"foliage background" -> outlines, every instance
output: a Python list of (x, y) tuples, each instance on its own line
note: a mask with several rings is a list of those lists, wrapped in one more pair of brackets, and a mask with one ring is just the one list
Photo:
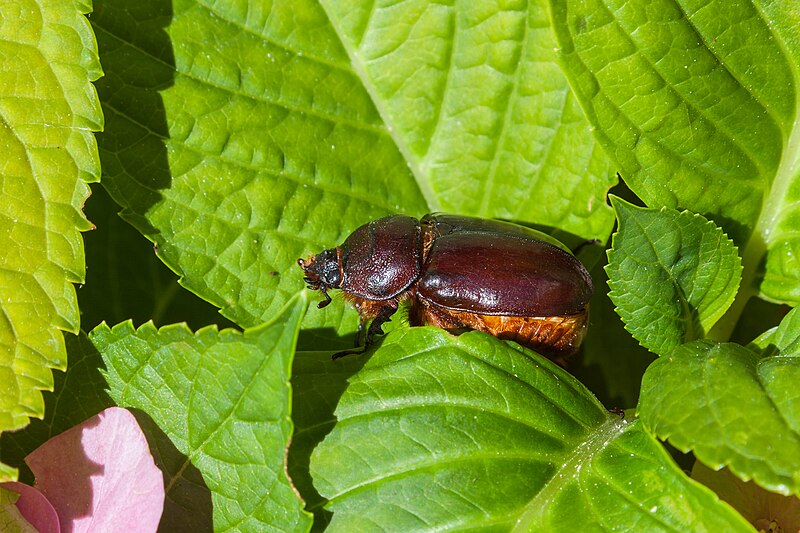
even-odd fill
[[(330, 527), (456, 527), (471, 525), (573, 527), (586, 518), (609, 527), (747, 528), (742, 518), (678, 469), (653, 436), (776, 493), (800, 494), (800, 407), (791, 387), (798, 375), (794, 313), (781, 320), (800, 295), (797, 220), (800, 137), (797, 132), (800, 9), (789, 0), (768, 2), (437, 2), (143, 0), (139, 2), (26, 0), (0, 4), (4, 165), (2, 196), (2, 430), (20, 429), (31, 417), (44, 419), (2, 439), (2, 460), (16, 468), (37, 444), (112, 403), (135, 408), (169, 481), (163, 527), (183, 523), (223, 529), (295, 528)], [(304, 293), (296, 260), (339, 243), (357, 226), (388, 213), (422, 214), (439, 210), (543, 226), (572, 246), (592, 237), (607, 242), (616, 216), (620, 225), (607, 260), (595, 249), (581, 256), (597, 280), (590, 334), (574, 372), (588, 388), (530, 352), (474, 334), (458, 337), (403, 327), (403, 319), (370, 359), (330, 363), (329, 352), (349, 346), (358, 318), (339, 298), (322, 313)], [(602, 407), (637, 407), (641, 421), (619, 421)], [(88, 185), (103, 174), (84, 210), (96, 228), (85, 235), (85, 258), (79, 232), (90, 229), (82, 212)], [(619, 173), (626, 183), (615, 188), (614, 212), (605, 200)], [(293, 434), (286, 477), (282, 454)], [(289, 476), (307, 503), (305, 509), (291, 490)], [(243, 328), (244, 334), (205, 326)]]

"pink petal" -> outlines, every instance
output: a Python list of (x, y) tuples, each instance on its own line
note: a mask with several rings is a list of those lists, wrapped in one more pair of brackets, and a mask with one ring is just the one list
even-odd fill
[(35, 488), (23, 483), (15, 482), (7, 482), (0, 485), (3, 488), (19, 494), (19, 497), (16, 503), (17, 508), (24, 518), (40, 533), (60, 533), (59, 519), (55, 509), (43, 494)]
[(62, 531), (78, 533), (102, 531), (147, 532), (156, 530), (163, 510), (164, 492), (162, 473), (155, 465), (144, 436), (132, 414), (125, 409), (113, 407), (51, 439), (27, 456), (26, 461), (36, 477), (36, 487), (48, 498), (58, 513)]

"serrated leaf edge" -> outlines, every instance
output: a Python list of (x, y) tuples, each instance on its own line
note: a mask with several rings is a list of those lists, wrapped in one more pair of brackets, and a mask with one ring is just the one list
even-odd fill
[[(719, 236), (719, 243), (729, 242), (735, 252), (736, 265), (731, 276), (738, 277), (737, 289), (723, 300), (723, 304), (716, 306), (716, 310), (707, 317), (709, 324), (706, 329), (704, 338), (716, 338), (712, 332), (719, 321), (731, 308), (740, 293), (744, 267), (741, 257), (738, 253), (738, 249), (733, 241), (722, 228), (700, 214), (687, 210), (677, 210), (663, 206), (659, 208), (650, 208), (637, 206), (615, 195), (609, 195), (609, 199), (616, 214), (618, 205), (622, 206), (630, 211), (656, 211), (660, 213), (675, 212), (679, 217), (687, 215), (694, 219), (700, 219), (703, 225), (712, 227)], [(657, 355), (661, 355), (644, 345), (632, 330), (620, 311), (620, 307), (615, 303), (615, 296), (623, 295), (615, 285), (610, 269), (613, 255), (615, 251), (614, 247), (619, 231), (619, 217), (617, 216), (618, 226), (611, 237), (611, 245), (607, 251), (608, 264), (603, 267), (607, 277), (607, 284), (609, 288), (609, 298), (614, 304), (614, 312), (619, 316), (625, 330), (644, 348)], [(688, 342), (695, 339), (681, 339), (681, 344)], [(688, 305), (688, 299), (684, 297), (684, 303)], [(679, 284), (674, 284), (680, 289)], [(670, 274), (670, 279), (674, 279)]]
[[(680, 436), (676, 439), (671, 430), (660, 431), (649, 423), (645, 423), (647, 429), (663, 441), (667, 441), (678, 450), (683, 453), (693, 452), (700, 462), (712, 469), (717, 470), (726, 467), (738, 478), (746, 482), (753, 481), (761, 487), (787, 496), (794, 495), (800, 495), (800, 490), (796, 493), (791, 490), (786, 484), (776, 485), (766, 482), (759, 474), (751, 475), (747, 473), (738, 465), (728, 461), (711, 460), (710, 454), (719, 454), (719, 447), (713, 446), (693, 446), (688, 436), (684, 439)], [(791, 432), (791, 427), (787, 422), (781, 411), (775, 406), (772, 398), (764, 388), (761, 377), (757, 370), (759, 361), (786, 356), (773, 356), (761, 359), (758, 354), (749, 348), (734, 343), (730, 343), (750, 352), (756, 361), (755, 370), (755, 380), (763, 391), (764, 397), (768, 399), (776, 415)], [(698, 342), (707, 344), (712, 343), (716, 345), (726, 344), (707, 339), (701, 339), (687, 344)], [(782, 475), (775, 471), (770, 463), (762, 461), (766, 468), (778, 477)], [(797, 474), (797, 482), (800, 487), (800, 474)], [(735, 451), (735, 457), (741, 456), (741, 452)], [(682, 344), (677, 349), (686, 345)], [(637, 405), (637, 417), (639, 415)], [(641, 419), (646, 422), (645, 418)]]

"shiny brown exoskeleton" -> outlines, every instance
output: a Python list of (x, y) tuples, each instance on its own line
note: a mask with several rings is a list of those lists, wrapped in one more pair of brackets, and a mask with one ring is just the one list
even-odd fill
[[(562, 245), (547, 235), (511, 223), (445, 214), (428, 214), (420, 220), (402, 215), (385, 217), (359, 227), (339, 246), (298, 262), (305, 272), (305, 281), (311, 289), (320, 290), (326, 299), (318, 304), (321, 309), (331, 302), (327, 289), (338, 288), (355, 304), (361, 320), (355, 342), (358, 347), (365, 322), (372, 320), (366, 335), (364, 350), (372, 343), (374, 335), (383, 333), (381, 327), (396, 311), (401, 300), (411, 302), (409, 317), (412, 325), (434, 325), (453, 332), (467, 328), (486, 332), (502, 339), (511, 339), (561, 362), (577, 350), (585, 334), (588, 316), (587, 305), (593, 291), (591, 277), (581, 263)], [(360, 351), (339, 352), (335, 357)]]

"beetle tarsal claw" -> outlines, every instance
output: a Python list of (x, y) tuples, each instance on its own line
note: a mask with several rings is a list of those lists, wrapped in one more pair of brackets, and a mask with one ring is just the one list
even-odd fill
[(365, 353), (368, 347), (362, 347), (356, 349), (337, 352), (332, 355), (331, 360), (335, 360), (339, 359), (348, 355), (359, 355)]

